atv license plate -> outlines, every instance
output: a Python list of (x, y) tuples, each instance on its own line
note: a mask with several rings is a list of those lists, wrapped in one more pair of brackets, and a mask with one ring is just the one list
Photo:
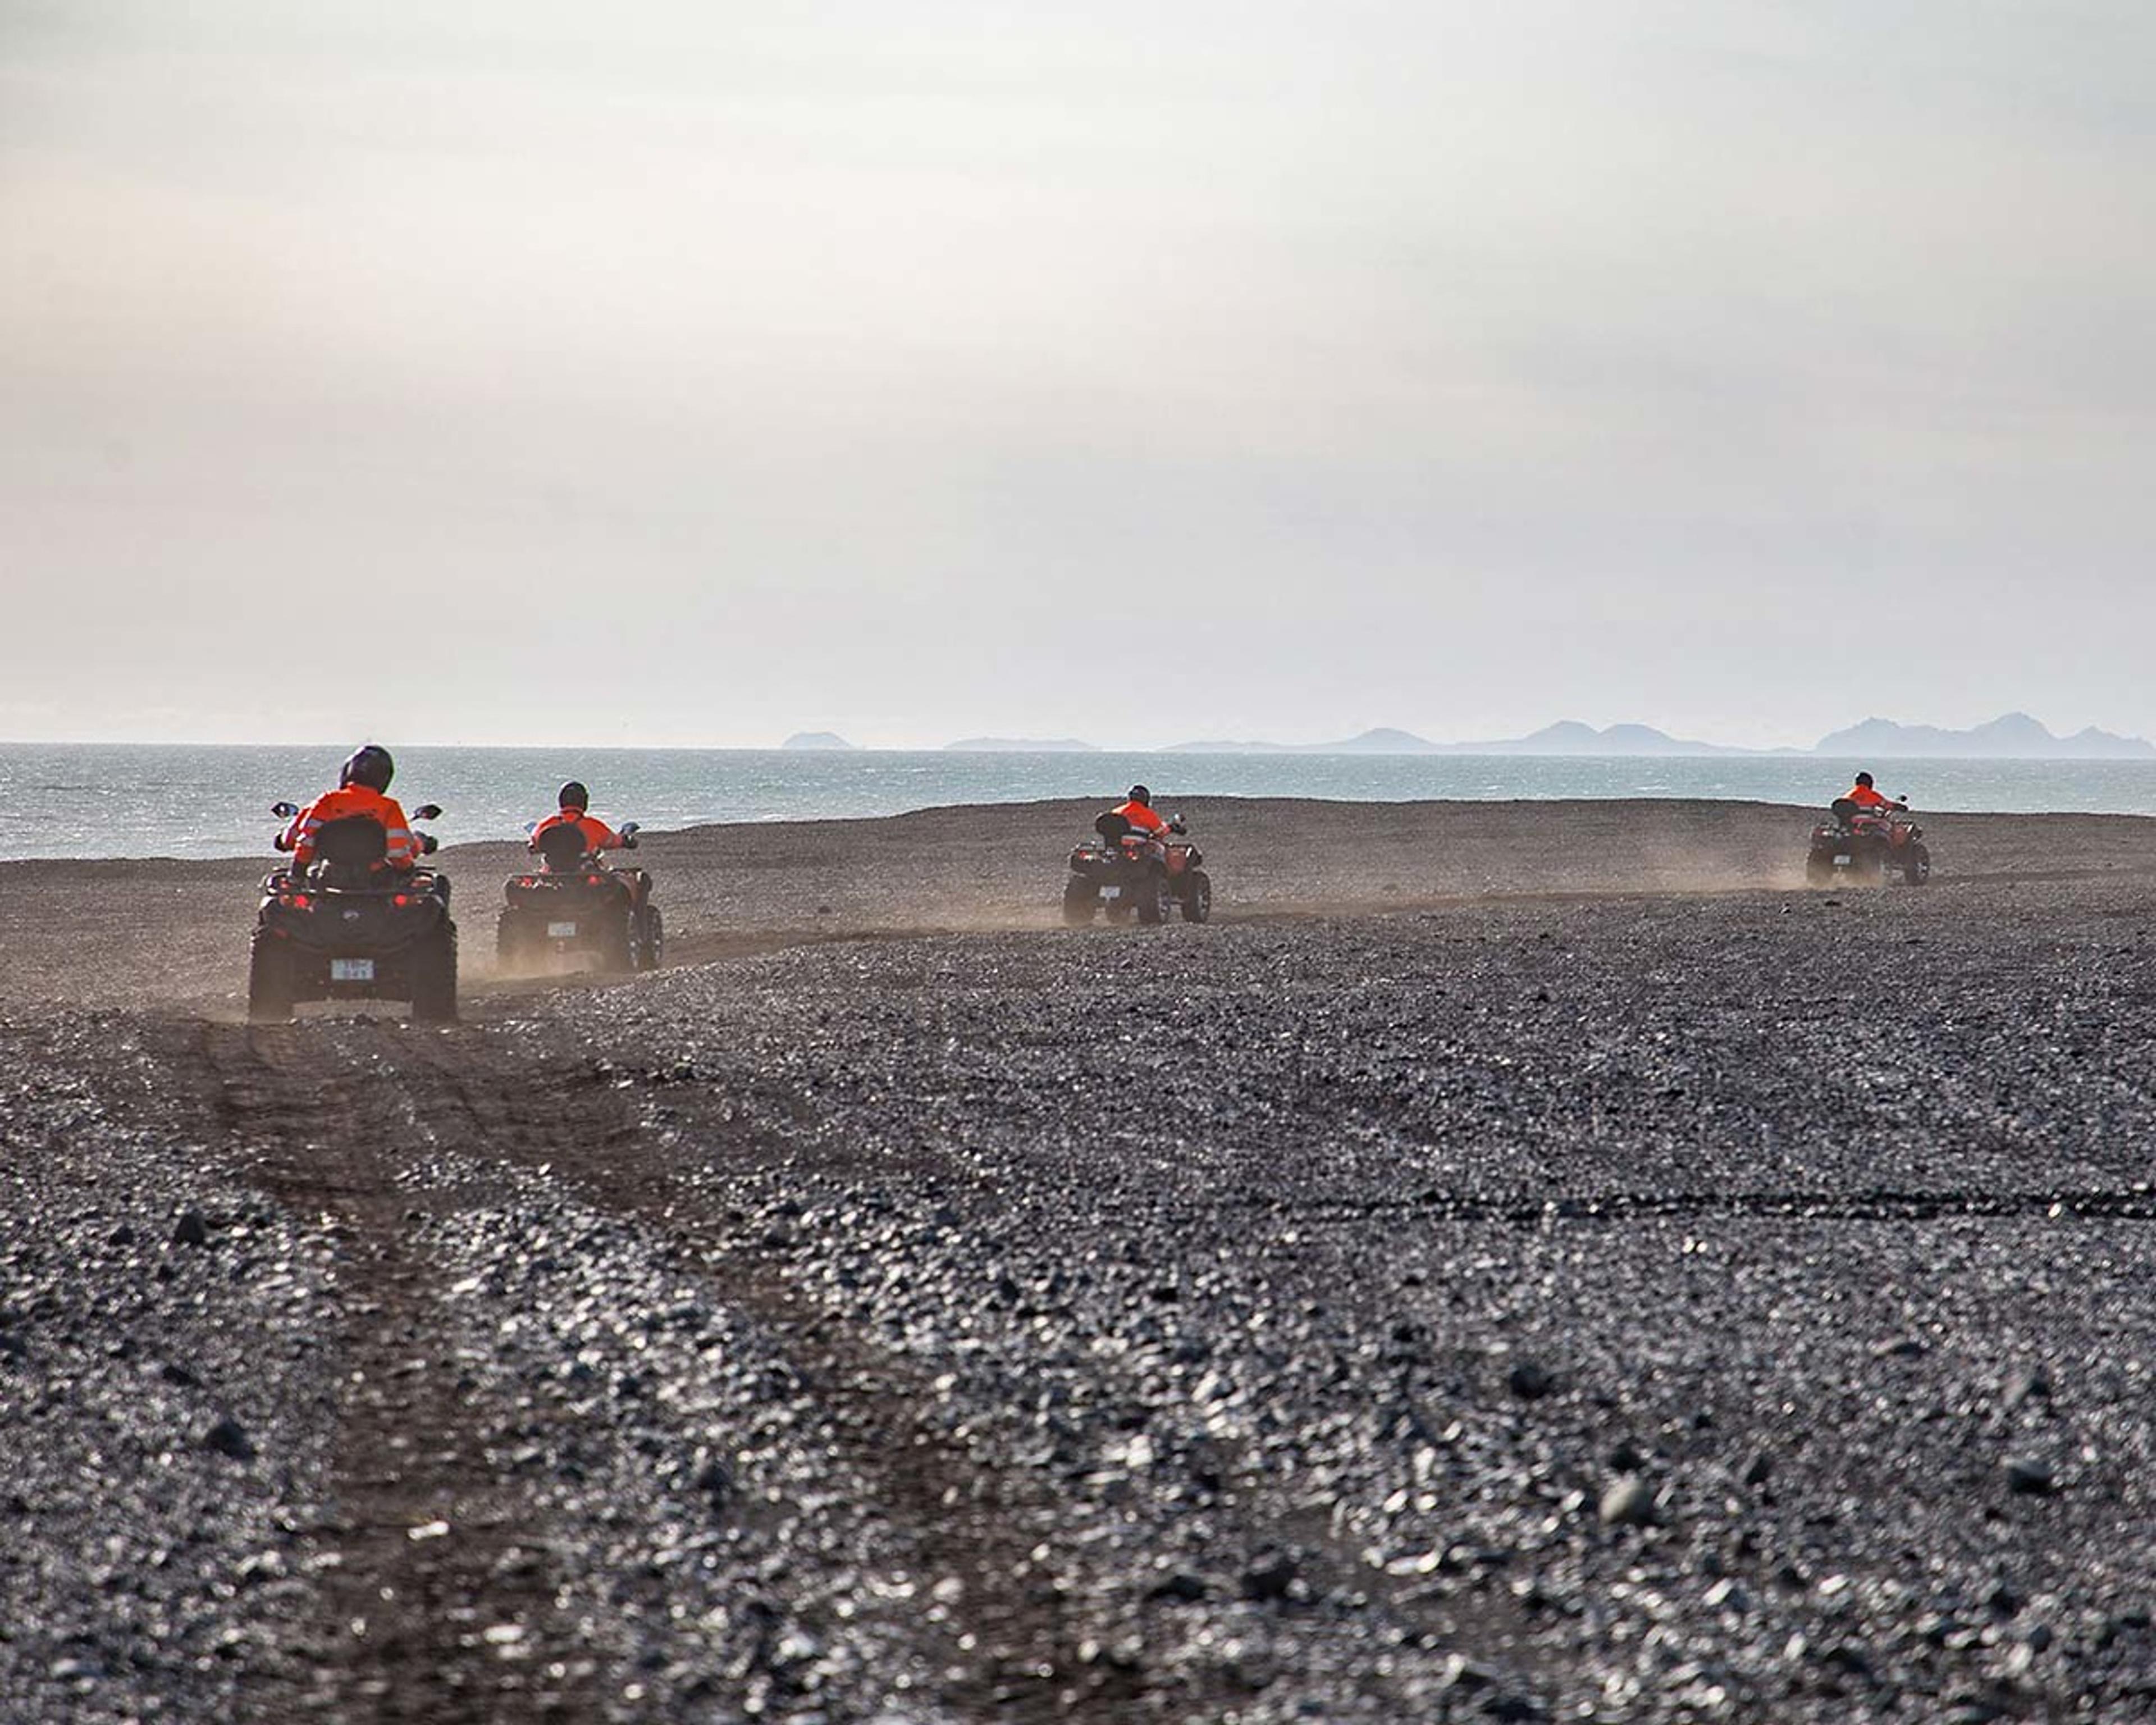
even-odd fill
[(332, 958), (330, 964), (330, 980), (334, 983), (370, 983), (375, 980), (375, 961), (370, 958)]
[(1110, 886), (1101, 889), (1101, 897), (1105, 900), (1111, 900), (1121, 897), (1123, 890), (1118, 886)]
[(1846, 866), (1851, 865), (1853, 860), (1851, 855), (1836, 855), (1833, 859), (1834, 865), (1838, 866)]
[(573, 938), (578, 934), (578, 924), (573, 922), (552, 922), (548, 923), (547, 932), (549, 938)]

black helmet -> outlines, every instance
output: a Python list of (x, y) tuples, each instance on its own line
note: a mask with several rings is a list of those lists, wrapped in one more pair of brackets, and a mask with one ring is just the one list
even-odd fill
[(1874, 783), (1873, 776), (1868, 772), (1859, 772), (1856, 776), (1856, 783), (1859, 787), (1872, 788)]
[(558, 793), (558, 805), (564, 809), (572, 808), (581, 810), (588, 810), (589, 794), (586, 787), (580, 782), (570, 781), (562, 784)]
[(338, 778), (341, 788), (357, 783), (385, 794), (393, 778), (394, 764), (388, 750), (372, 742), (363, 745), (342, 763)]
[(1143, 784), (1133, 784), (1127, 794), (1127, 799), (1149, 809), (1151, 805), (1151, 794), (1148, 788)]

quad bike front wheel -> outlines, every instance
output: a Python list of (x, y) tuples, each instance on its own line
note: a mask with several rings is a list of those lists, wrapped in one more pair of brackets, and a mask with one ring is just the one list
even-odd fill
[(1065, 886), (1062, 898), (1063, 922), (1070, 927), (1089, 926), (1092, 922), (1099, 904), (1098, 890), (1091, 881), (1074, 877)]
[(1931, 876), (1932, 863), (1928, 848), (1921, 844), (1912, 844), (1903, 860), (1904, 880), (1909, 886), (1922, 886), (1927, 883)]
[(256, 1024), (288, 1021), (293, 1014), (295, 993), (286, 943), (257, 932), (251, 941), (249, 986), (249, 1019)]
[(1181, 913), (1185, 922), (1201, 924), (1209, 921), (1212, 905), (1212, 891), (1209, 875), (1201, 870), (1192, 870), (1183, 876), (1179, 896)]

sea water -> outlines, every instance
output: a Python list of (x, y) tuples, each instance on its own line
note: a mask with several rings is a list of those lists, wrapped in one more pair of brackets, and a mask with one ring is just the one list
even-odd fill
[[(1150, 784), (1161, 807), (1188, 809), (1197, 825), (1209, 795), (1389, 801), (1654, 798), (1746, 799), (1818, 808), (1846, 788), (1857, 766), (1870, 765), (1889, 794), (1905, 795), (1919, 811), (2156, 813), (2156, 762), (1914, 761), (1856, 762), (1813, 757), (1255, 754), (469, 748), (399, 747), (396, 792), (408, 807), (434, 801), (448, 811), (434, 829), (444, 843), (514, 838), (552, 808), (559, 783), (573, 777), (590, 784), (596, 814), (661, 830), (706, 823), (877, 816), (940, 806), (1082, 797), (1112, 803), (1134, 779)], [(279, 824), (268, 806), (280, 798), (303, 803), (334, 783), (341, 749), (304, 747), (0, 744), (0, 858), (264, 855)]]

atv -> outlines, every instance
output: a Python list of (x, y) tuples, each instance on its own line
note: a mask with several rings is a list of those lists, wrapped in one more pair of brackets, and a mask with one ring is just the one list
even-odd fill
[[(254, 1022), (286, 1021), (299, 1003), (318, 1000), (405, 1000), (415, 1022), (448, 1023), (457, 1018), (457, 934), (449, 912), (449, 881), (430, 868), (393, 869), (388, 865), (388, 834), (378, 821), (356, 814), (324, 824), (313, 840), (313, 859), (304, 869), (282, 868), (266, 875), (249, 952), (249, 1016)], [(300, 812), (290, 802), (280, 802), (271, 811), (288, 822)], [(414, 811), (414, 819), (439, 819), (441, 809), (430, 803)], [(438, 849), (432, 834), (420, 834), (423, 854)]]
[[(562, 958), (588, 960), (593, 969), (618, 972), (652, 969), (660, 963), (663, 944), (662, 917), (650, 897), (651, 879), (643, 869), (613, 869), (588, 849), (578, 827), (566, 824), (549, 828), (535, 840), (542, 860), (538, 870), (509, 878), (497, 928), (497, 962), (504, 972), (530, 973)], [(624, 848), (635, 849), (638, 824), (631, 821), (620, 829)]]
[(1898, 872), (1909, 886), (1921, 886), (1929, 880), (1933, 863), (1919, 824), (1906, 818), (1906, 803), (1869, 811), (1844, 798), (1831, 804), (1828, 818), (1813, 827), (1805, 867), (1806, 882), (1812, 886), (1827, 886), (1845, 881), (1866, 885), (1881, 884)]
[[(1163, 839), (1136, 829), (1122, 815), (1110, 810), (1096, 819), (1094, 838), (1080, 842), (1070, 853), (1063, 903), (1064, 922), (1073, 927), (1090, 924), (1098, 909), (1113, 923), (1135, 918), (1141, 924), (1159, 924), (1164, 918), (1168, 901), (1173, 900), (1185, 922), (1202, 924), (1209, 919), (1213, 896), (1209, 878), (1202, 867), (1203, 854), (1194, 845)], [(1167, 830), (1179, 836), (1187, 830), (1180, 814), (1171, 819)]]

